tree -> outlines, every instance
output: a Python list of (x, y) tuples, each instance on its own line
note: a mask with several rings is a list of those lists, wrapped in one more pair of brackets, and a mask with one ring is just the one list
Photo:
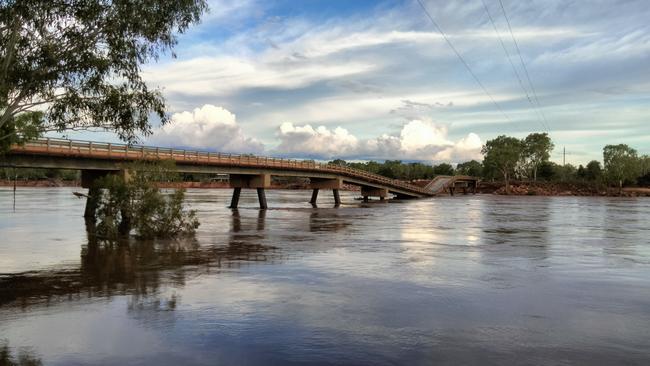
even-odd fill
[(506, 194), (509, 194), (509, 181), (517, 166), (521, 158), (524, 151), (524, 147), (522, 141), (513, 137), (502, 135), (494, 139), (486, 142), (481, 151), (484, 156), (484, 166), (496, 169), (504, 179), (506, 187)]
[(528, 166), (532, 170), (533, 176), (533, 180), (537, 181), (537, 172), (539, 167), (543, 162), (547, 162), (550, 157), (550, 153), (553, 149), (554, 145), (547, 133), (531, 133), (523, 140), (524, 148), (524, 157)]
[(95, 214), (96, 226), (96, 234), (106, 238), (112, 239), (129, 234), (133, 228), (140, 238), (170, 237), (187, 234), (192, 235), (198, 227), (199, 223), (194, 210), (184, 210), (185, 190), (180, 188), (169, 194), (163, 194), (154, 182), (178, 181), (179, 177), (172, 162), (163, 161), (152, 163), (134, 163), (129, 166), (129, 179), (119, 175), (108, 175), (97, 180), (95, 184), (103, 189), (98, 201), (98, 208)]
[(544, 162), (539, 166), (538, 171), (538, 177), (546, 181), (551, 181), (557, 178), (556, 174), (557, 174), (558, 170), (557, 165), (556, 163), (548, 161), (549, 162)]
[(475, 160), (473, 160), (463, 163), (459, 163), (456, 168), (456, 173), (458, 174), (471, 176), (478, 177), (482, 177), (483, 173), (483, 165), (479, 162)]
[(440, 164), (435, 166), (434, 169), (434, 173), (437, 175), (452, 175), (454, 174), (454, 170), (453, 166), (447, 163), (442, 163)]
[(590, 181), (597, 181), (601, 179), (602, 177), (602, 170), (600, 162), (599, 162), (595, 160), (591, 160), (587, 165), (585, 169), (585, 178)]
[(47, 131), (59, 131), (94, 128), (103, 128), (116, 132), (120, 138), (130, 143), (136, 141), (138, 134), (150, 134), (149, 115), (154, 112), (164, 124), (168, 119), (163, 98), (159, 91), (148, 87), (140, 75), (140, 69), (143, 64), (158, 59), (161, 54), (172, 49), (177, 42), (176, 34), (181, 33), (198, 20), (207, 7), (206, 0), (128, 0), (118, 1), (94, 0), (40, 1), (16, 0), (0, 2), (0, 131), (0, 149), (6, 149), (10, 144), (23, 142)]
[(617, 182), (619, 189), (619, 195), (622, 190), (623, 182), (626, 180), (634, 180), (638, 175), (638, 163), (636, 150), (625, 144), (621, 144), (617, 145), (606, 145), (603, 150), (604, 168), (609, 182)]
[(347, 162), (345, 160), (341, 159), (336, 159), (329, 162), (328, 163), (328, 164), (340, 166), (344, 167), (347, 166)]

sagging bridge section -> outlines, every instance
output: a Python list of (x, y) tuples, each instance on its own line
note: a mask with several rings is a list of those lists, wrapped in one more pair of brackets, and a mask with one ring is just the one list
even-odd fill
[[(420, 198), (434, 196), (457, 184), (462, 183), (476, 186), (476, 179), (471, 177), (455, 177), (446, 184), (437, 183), (433, 189), (429, 186), (423, 187), (360, 170), (338, 165), (321, 163), (305, 160), (296, 160), (248, 155), (174, 149), (166, 148), (49, 138), (34, 140), (20, 146), (14, 145), (5, 156), (0, 158), (0, 166), (23, 168), (51, 168), (80, 170), (82, 174), (82, 187), (89, 189), (89, 198), (97, 192), (93, 184), (94, 180), (108, 174), (128, 174), (128, 164), (135, 161), (173, 160), (179, 173), (230, 174), (230, 185), (234, 190), (230, 208), (237, 208), (241, 189), (256, 189), (261, 209), (267, 208), (265, 189), (271, 187), (271, 176), (298, 177), (310, 178), (310, 187), (313, 191), (310, 203), (315, 204), (320, 189), (332, 189), (336, 206), (341, 203), (339, 193), (345, 183), (361, 187), (361, 196), (367, 201), (369, 197), (378, 197), (382, 200), (392, 194), (399, 198)], [(86, 215), (94, 214), (92, 205), (87, 205)]]

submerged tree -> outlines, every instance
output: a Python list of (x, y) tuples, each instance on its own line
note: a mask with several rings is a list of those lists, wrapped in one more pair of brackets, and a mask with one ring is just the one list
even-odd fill
[(524, 148), (522, 141), (516, 138), (502, 135), (494, 139), (486, 142), (481, 151), (484, 156), (484, 166), (498, 171), (504, 179), (506, 188), (506, 194), (509, 194), (509, 182), (521, 158)]
[(95, 183), (103, 189), (96, 213), (96, 231), (98, 235), (110, 238), (127, 235), (133, 230), (140, 238), (170, 237), (182, 234), (191, 234), (200, 226), (194, 210), (184, 211), (185, 189), (178, 189), (169, 195), (161, 192), (154, 182), (163, 182), (176, 180), (177, 175), (173, 168), (173, 163), (140, 163), (129, 167), (128, 173), (123, 176), (117, 175), (109, 175), (99, 180)]
[(150, 89), (140, 75), (141, 65), (157, 58), (176, 44), (176, 33), (182, 33), (193, 23), (197, 22), (207, 7), (206, 0), (135, 0), (115, 1), (95, 0), (41, 1), (16, 0), (0, 2), (0, 123), (0, 149), (6, 149), (12, 143), (30, 139), (45, 131), (60, 131), (98, 127), (114, 131), (126, 142), (134, 142), (138, 135), (150, 133), (149, 116), (153, 111), (165, 124), (167, 118), (164, 101), (159, 91)]

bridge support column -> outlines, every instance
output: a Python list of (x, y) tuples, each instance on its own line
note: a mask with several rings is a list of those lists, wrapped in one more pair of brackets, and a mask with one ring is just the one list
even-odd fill
[(231, 205), (228, 207), (232, 209), (237, 209), (241, 192), (241, 188), (240, 187), (236, 187), (233, 191), (233, 195), (231, 201)]
[(88, 190), (88, 194), (86, 199), (86, 203), (84, 212), (84, 216), (86, 219), (90, 219), (94, 222), (97, 206), (98, 208), (99, 198), (101, 191), (99, 187), (92, 185)]
[(257, 189), (257, 193), (260, 206), (261, 209), (268, 209), (265, 193), (265, 188), (269, 188), (271, 185), (271, 178), (270, 174), (247, 175), (241, 174), (230, 174), (230, 185), (234, 190), (230, 208), (237, 208), (238, 203), (242, 187), (243, 188), (253, 188)]
[(313, 205), (315, 205), (317, 203), (317, 199), (319, 191), (319, 188), (314, 188), (312, 194), (311, 198), (309, 202), (310, 203)]
[(364, 202), (368, 202), (368, 197), (371, 196), (378, 197), (382, 200), (386, 198), (388, 195), (388, 189), (383, 188), (379, 188), (363, 186), (361, 188), (361, 194), (364, 198)]
[(96, 211), (101, 193), (101, 187), (98, 187), (97, 180), (111, 174), (116, 174), (112, 171), (102, 170), (81, 170), (81, 184), (82, 188), (88, 188), (88, 191), (84, 213), (84, 217), (94, 223)]
[(266, 209), (268, 208), (265, 193), (265, 189), (263, 188), (257, 188), (257, 192), (260, 208), (261, 209)]
[(333, 194), (336, 208), (337, 207), (341, 205), (341, 201), (339, 191), (339, 189), (333, 189)]
[(317, 196), (320, 189), (332, 189), (333, 191), (335, 206), (340, 206), (341, 203), (340, 198), (339, 191), (343, 186), (343, 182), (342, 178), (334, 178), (330, 179), (318, 178), (310, 178), (310, 188), (314, 189), (312, 196), (312, 200), (309, 202), (313, 205), (315, 205)]

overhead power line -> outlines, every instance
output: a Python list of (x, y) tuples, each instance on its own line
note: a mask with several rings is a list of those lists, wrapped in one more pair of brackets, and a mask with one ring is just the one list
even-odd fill
[(447, 36), (429, 12), (421, 0), (417, 0), (419, 4), (423, 10), (425, 14), (443, 38), (459, 59), (483, 91), (490, 99), (496, 107), (503, 115), (507, 120), (511, 122), (510, 118), (496, 101), (491, 94), (473, 71), (469, 65), (464, 59), (457, 49), (456, 49)]
[(548, 131), (547, 127), (542, 120), (540, 110), (536, 106), (529, 94), (516, 67), (508, 50), (493, 19), (485, 0), (481, 0), (484, 7), (486, 13), (490, 21), (499, 41), (502, 48), (505, 53), (513, 71), (517, 79), (519, 84), (525, 95), (528, 101), (531, 105), (538, 118), (542, 128)]
[(511, 24), (508, 17), (504, 6), (502, 0), (499, 0), (500, 5), (510, 33), (512, 39), (519, 57), (522, 67), (524, 71), (534, 97), (536, 103), (542, 116), (548, 131), (548, 122), (541, 107), (537, 94), (524, 61), (519, 47), (513, 32), (512, 29)]

